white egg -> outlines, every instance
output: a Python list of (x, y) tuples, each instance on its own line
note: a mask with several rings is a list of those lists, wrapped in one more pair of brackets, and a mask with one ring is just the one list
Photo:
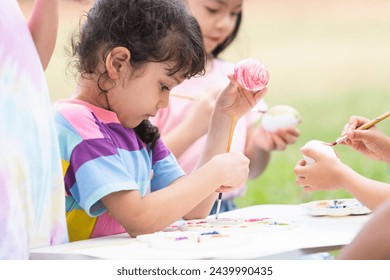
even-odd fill
[(294, 127), (300, 122), (301, 118), (297, 110), (291, 106), (283, 105), (279, 105), (271, 108), (265, 113), (262, 119), (262, 124), (265, 130), (272, 132), (277, 130), (281, 128), (285, 128)]
[[(305, 147), (309, 147), (319, 152), (338, 159), (338, 156), (336, 152), (333, 147), (326, 144), (322, 141), (318, 140), (310, 140), (312, 141), (308, 141), (304, 146)], [(306, 162), (306, 166), (310, 166), (310, 165), (314, 164), (315, 160), (312, 158), (305, 156), (303, 156), (303, 157)]]

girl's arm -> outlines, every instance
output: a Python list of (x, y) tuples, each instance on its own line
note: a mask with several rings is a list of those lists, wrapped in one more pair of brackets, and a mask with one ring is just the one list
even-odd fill
[[(259, 102), (267, 92), (266, 88), (256, 93), (245, 90), (238, 86), (237, 82), (231, 74), (229, 77), (230, 81), (229, 85), (224, 89), (217, 99), (210, 123), (209, 130), (207, 136), (206, 144), (198, 165), (200, 166), (209, 160), (209, 159), (218, 154), (225, 153), (228, 145), (230, 128), (231, 128), (233, 113), (237, 115), (237, 120), (243, 116), (251, 110), (257, 102)], [(211, 207), (217, 198), (217, 194), (212, 194), (189, 213), (192, 214), (206, 210), (210, 211)]]
[(350, 244), (343, 248), (337, 258), (337, 259), (364, 260), (383, 260), (390, 259), (390, 243), (388, 240), (390, 233), (390, 225), (389, 221), (390, 213), (390, 200), (385, 203), (375, 212), (373, 216)]
[(303, 149), (301, 150), (304, 155), (314, 159), (315, 163), (309, 166), (304, 166), (305, 164), (304, 160), (300, 161), (295, 168), (294, 171), (297, 178), (297, 184), (303, 186), (306, 191), (321, 191), (333, 190), (343, 188), (350, 193), (369, 208), (374, 209), (376, 208), (386, 200), (390, 198), (390, 184), (388, 184), (369, 179), (359, 174), (343, 163), (338, 159), (333, 158), (310, 149)]
[(203, 209), (203, 217), (197, 213), (193, 216), (187, 213), (213, 193), (221, 184), (232, 185), (239, 185), (246, 180), (248, 172), (248, 159), (241, 154), (237, 153), (230, 153), (214, 157), (208, 162), (190, 175), (185, 177), (181, 177), (168, 187), (151, 193), (143, 197), (136, 190), (115, 192), (103, 197), (102, 201), (107, 210), (126, 230), (132, 236), (159, 231), (186, 215), (189, 218), (203, 218), (209, 213), (211, 206), (207, 209)]
[(249, 179), (254, 179), (263, 173), (267, 166), (271, 157), (271, 153), (270, 151), (266, 151), (260, 148), (255, 144), (253, 139), (248, 139), (245, 153), (250, 160), (250, 166)]
[[(205, 90), (199, 97), (187, 102), (192, 102), (191, 107), (186, 116), (183, 116), (183, 120), (172, 130), (162, 136), (164, 143), (177, 159), (196, 141), (207, 133), (212, 112), (214, 108), (215, 101), (217, 94), (223, 89), (214, 87)], [(181, 98), (173, 96), (169, 98)]]
[(246, 181), (249, 170), (249, 161), (242, 153), (226, 152), (233, 113), (235, 112), (238, 118), (247, 113), (266, 92), (266, 90), (254, 94), (250, 92), (242, 92), (233, 81), (218, 98), (211, 120), (206, 144), (199, 163), (199, 168), (189, 175), (179, 179), (166, 188), (149, 194), (142, 198), (138, 191), (124, 191), (113, 193), (102, 198), (102, 202), (115, 219), (122, 225), (131, 236), (159, 231), (182, 217), (187, 219), (202, 218), (207, 216), (217, 195), (216, 191), (225, 191), (230, 186), (240, 186)]
[(288, 145), (295, 143), (300, 133), (298, 129), (294, 128), (290, 128), (280, 129), (274, 132), (268, 132), (261, 125), (256, 128), (254, 127), (248, 130), (248, 137), (245, 153), (251, 161), (249, 178), (253, 179), (257, 177), (264, 172), (267, 166), (271, 156), (271, 152), (277, 150), (285, 150)]
[(365, 177), (351, 170), (351, 173), (354, 173), (354, 176), (349, 177), (347, 173), (344, 177), (344, 183), (345, 189), (370, 209), (374, 210), (380, 206), (384, 202), (390, 198), (390, 184), (385, 183), (373, 180)]
[(58, 26), (58, 0), (35, 0), (32, 14), (28, 22), (28, 25), (37, 50), (44, 70), (48, 67), (49, 62), (54, 50), (56, 41)]

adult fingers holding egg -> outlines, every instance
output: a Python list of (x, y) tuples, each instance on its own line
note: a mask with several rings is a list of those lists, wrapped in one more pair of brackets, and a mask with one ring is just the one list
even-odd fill
[(224, 111), (228, 111), (235, 112), (239, 118), (248, 112), (264, 97), (267, 92), (266, 84), (268, 84), (269, 76), (268, 72), (263, 63), (253, 59), (244, 59), (236, 64), (233, 74), (229, 75), (230, 83), (223, 91), (221, 95), (219, 95), (218, 99), (222, 99), (220, 103), (224, 107)]
[(292, 107), (285, 105), (279, 105), (271, 108), (264, 114), (261, 121), (261, 125), (255, 131), (253, 134), (256, 144), (262, 149), (269, 152), (275, 150), (282, 150), (286, 149), (288, 145), (295, 143), (301, 132), (295, 127), (301, 122), (301, 118), (297, 110)]
[(304, 145), (301, 149), (303, 159), (298, 162), (294, 169), (294, 172), (297, 177), (296, 182), (299, 186), (304, 186), (305, 191), (326, 190), (335, 190), (343, 187), (341, 179), (345, 173), (345, 169), (349, 168), (340, 161), (337, 154), (333, 148), (322, 141), (316, 140), (311, 140)]
[(254, 93), (255, 93), (265, 88), (269, 81), (269, 73), (266, 68), (264, 64), (259, 61), (252, 59), (244, 59), (237, 63), (234, 69), (234, 77), (237, 81), (240, 86), (245, 89)]
[(279, 129), (290, 128), (297, 126), (301, 121), (301, 117), (297, 110), (291, 106), (285, 105), (278, 105), (269, 109), (264, 115), (262, 119), (262, 125), (266, 131), (273, 132), (279, 130)]

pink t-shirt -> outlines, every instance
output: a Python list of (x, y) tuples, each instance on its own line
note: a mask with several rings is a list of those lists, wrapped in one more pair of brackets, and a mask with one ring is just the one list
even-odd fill
[[(181, 84), (172, 89), (172, 93), (176, 93), (193, 97), (199, 97), (205, 89), (215, 86), (221, 86), (222, 89), (229, 84), (228, 74), (233, 74), (234, 64), (218, 59), (213, 59), (211, 70), (204, 75), (186, 80)], [(172, 96), (169, 103), (168, 107), (160, 110), (157, 116), (151, 121), (158, 126), (162, 135), (166, 134), (178, 125), (186, 116), (192, 105), (193, 101), (189, 99), (179, 98)], [(256, 112), (249, 112), (246, 116), (241, 118), (237, 123), (235, 128), (230, 151), (234, 150), (244, 152), (247, 138), (247, 129), (259, 119), (260, 114)], [(206, 141), (206, 134), (192, 144), (178, 159), (180, 165), (187, 174), (191, 173), (198, 161)], [(234, 192), (224, 194), (223, 198), (226, 199), (242, 195), (245, 191), (244, 184), (241, 188)], [(264, 101), (262, 100), (259, 108), (264, 109), (267, 107)]]

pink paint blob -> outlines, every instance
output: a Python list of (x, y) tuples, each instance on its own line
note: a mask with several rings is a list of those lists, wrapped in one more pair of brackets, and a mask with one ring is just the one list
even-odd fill
[(188, 240), (188, 237), (184, 236), (180, 237), (178, 237), (173, 240), (177, 241)]
[(269, 73), (266, 68), (264, 64), (254, 59), (244, 59), (237, 63), (234, 69), (234, 76), (237, 81), (240, 85), (242, 87), (247, 90), (253, 91), (253, 92), (261, 90), (267, 86), (269, 79)]
[(258, 222), (267, 220), (270, 218), (253, 218), (249, 219), (246, 219), (245, 222)]

